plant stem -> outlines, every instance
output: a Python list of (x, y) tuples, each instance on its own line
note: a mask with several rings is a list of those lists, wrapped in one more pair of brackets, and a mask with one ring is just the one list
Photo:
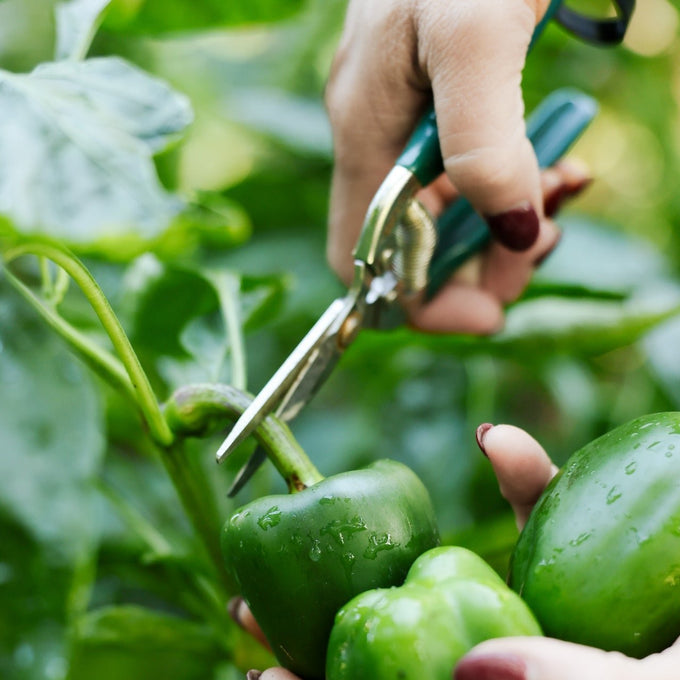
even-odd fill
[[(169, 426), (176, 435), (191, 436), (204, 436), (208, 432), (224, 426), (225, 421), (235, 421), (242, 414), (252, 401), (251, 396), (228, 385), (216, 384), (198, 384), (183, 387), (174, 392), (164, 407), (164, 413)], [(322, 475), (301, 448), (286, 425), (273, 415), (268, 415), (255, 431), (254, 435), (286, 483), (291, 493), (301, 490), (322, 480)]]
[[(53, 306), (47, 305), (10, 272), (5, 272), (9, 280), (38, 311), (52, 328), (96, 371), (115, 386), (122, 389), (140, 408), (147, 423), (152, 437), (158, 446), (161, 460), (174, 485), (184, 509), (203, 543), (226, 593), (233, 592), (234, 588), (223, 566), (219, 541), (220, 529), (219, 514), (204, 471), (195, 459), (186, 455), (182, 442), (177, 442), (163, 414), (137, 357), (119, 321), (99, 286), (84, 265), (71, 253), (61, 246), (40, 240), (31, 239), (5, 252), (6, 261), (28, 254), (51, 260), (75, 280), (87, 298), (108, 334), (123, 363), (92, 342), (61, 317)], [(59, 287), (64, 288), (63, 279)]]
[(10, 284), (27, 300), (53, 330), (68, 343), (71, 348), (91, 369), (124, 394), (132, 401), (136, 403), (136, 395), (131, 382), (121, 362), (114, 356), (89, 339), (60, 316), (54, 308), (48, 305), (16, 277), (5, 269), (5, 275)]
[(29, 239), (5, 252), (5, 258), (8, 262), (22, 255), (30, 254), (45, 257), (53, 261), (71, 276), (79, 286), (99, 318), (126, 370), (135, 392), (135, 400), (143, 414), (151, 435), (156, 442), (163, 446), (169, 445), (173, 440), (173, 436), (163, 416), (147, 377), (119, 321), (100, 287), (87, 269), (79, 259), (67, 249), (59, 245), (39, 239)]
[(231, 385), (240, 390), (245, 390), (247, 385), (245, 350), (238, 308), (238, 280), (233, 275), (229, 275), (224, 272), (211, 273), (210, 278), (218, 293), (221, 311), (229, 341), (229, 347), (231, 359)]
[(161, 460), (179, 496), (183, 506), (195, 530), (200, 537), (219, 578), (227, 593), (235, 591), (234, 583), (229, 579), (224, 567), (220, 544), (221, 519), (207, 480), (203, 470), (196, 459), (187, 454), (180, 441), (161, 450)]

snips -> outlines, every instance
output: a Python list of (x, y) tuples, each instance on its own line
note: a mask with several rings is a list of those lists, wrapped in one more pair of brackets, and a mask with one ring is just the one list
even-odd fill
[[(217, 461), (221, 462), (247, 438), (267, 415), (273, 413), (284, 421), (291, 421), (311, 399), (362, 329), (392, 327), (404, 321), (403, 300), (418, 297), (431, 298), (453, 272), (473, 254), (484, 248), (490, 239), (488, 226), (465, 199), (458, 199), (435, 221), (414, 195), (442, 172), (435, 121), (432, 113), (419, 126), (402, 155), (385, 179), (371, 202), (354, 253), (354, 279), (346, 295), (333, 301), (240, 417), (217, 452)], [(527, 120), (527, 133), (542, 167), (548, 167), (556, 162), (582, 133), (597, 112), (596, 103), (588, 96), (573, 90), (553, 92)], [(238, 474), (228, 495), (237, 493), (266, 458), (259, 447)]]

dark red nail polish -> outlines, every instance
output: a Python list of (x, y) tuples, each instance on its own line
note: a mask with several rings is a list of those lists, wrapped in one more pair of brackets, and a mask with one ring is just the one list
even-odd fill
[(524, 203), (513, 209), (497, 215), (485, 217), (493, 236), (503, 245), (513, 251), (524, 251), (531, 247), (539, 236), (539, 219), (534, 209), (528, 202)]
[(527, 675), (525, 662), (519, 657), (509, 654), (485, 655), (480, 654), (479, 656), (472, 656), (464, 659), (457, 665), (454, 675), (454, 680), (526, 680)]
[(239, 615), (239, 611), (241, 604), (244, 600), (239, 596), (235, 596), (229, 600), (227, 607), (228, 613), (234, 622), (240, 626), (242, 625), (240, 619)]
[(476, 431), (476, 440), (479, 447), (481, 451), (484, 455), (488, 457), (484, 445), (484, 438), (487, 432), (492, 428), (493, 428), (493, 424), (489, 423), (484, 423), (479, 425)]
[(533, 264), (537, 267), (544, 263), (547, 258), (553, 253), (559, 244), (562, 238), (562, 234), (560, 233), (557, 239), (550, 249), (544, 253), (537, 257)]
[(246, 680), (259, 680), (263, 672), (255, 669), (252, 669), (247, 672), (246, 676)]
[(588, 177), (580, 180), (574, 183), (568, 184), (561, 184), (544, 199), (544, 212), (547, 217), (554, 217), (568, 199), (575, 197), (579, 194), (593, 181)]

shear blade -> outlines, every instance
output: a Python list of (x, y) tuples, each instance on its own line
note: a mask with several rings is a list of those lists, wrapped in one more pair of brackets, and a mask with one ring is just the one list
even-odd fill
[(218, 450), (216, 457), (219, 464), (229, 455), (251, 434), (265, 417), (274, 411), (277, 405), (285, 404), (282, 414), (288, 404), (294, 409), (291, 413), (296, 414), (312, 396), (330, 370), (327, 365), (334, 362), (342, 349), (336, 340), (338, 332), (344, 322), (354, 309), (356, 304), (356, 295), (349, 295), (333, 302), (281, 366), (240, 417)]

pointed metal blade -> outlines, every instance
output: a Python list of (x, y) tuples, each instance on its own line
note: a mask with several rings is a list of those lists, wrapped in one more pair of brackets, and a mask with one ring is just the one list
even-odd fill
[[(319, 378), (313, 381), (316, 389), (326, 375), (324, 362), (333, 362), (335, 353), (332, 349), (332, 342), (325, 342), (326, 339), (334, 337), (356, 305), (356, 295), (351, 294), (332, 303), (268, 382), (241, 416), (227, 436), (215, 455), (219, 464), (230, 454), (251, 434), (265, 417), (280, 403), (295, 384), (303, 385), (305, 376), (319, 372)], [(306, 402), (296, 398), (298, 412)], [(306, 387), (300, 394), (311, 396)], [(318, 351), (321, 346), (325, 347), (323, 354)]]
[(251, 478), (260, 466), (266, 460), (267, 456), (263, 447), (259, 443), (255, 450), (243, 466), (242, 466), (227, 492), (227, 496), (231, 498), (235, 496)]

